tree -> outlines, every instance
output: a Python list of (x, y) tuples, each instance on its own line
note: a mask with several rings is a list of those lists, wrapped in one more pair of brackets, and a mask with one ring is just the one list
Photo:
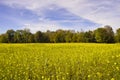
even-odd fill
[(91, 31), (87, 31), (86, 33), (85, 31), (83, 38), (83, 42), (88, 42), (86, 43), (91, 42), (95, 42), (94, 33)]
[(41, 31), (37, 31), (34, 36), (36, 44), (37, 43), (43, 42), (43, 33)]
[(46, 36), (48, 37), (50, 43), (54, 43), (55, 41), (55, 35), (56, 33), (52, 31), (47, 30), (49, 31), (46, 32)]
[(99, 29), (95, 30), (95, 38), (98, 43), (106, 43), (107, 41), (107, 35), (108, 37), (106, 29), (102, 28), (97, 28)]
[(8, 31), (4, 34), (1, 34), (0, 37), (0, 42), (5, 43), (14, 43), (12, 42), (19, 43), (35, 43), (33, 42), (40, 43), (49, 43), (47, 42), (54, 43), (62, 43), (69, 42), (67, 43), (74, 42), (87, 42), (85, 43), (91, 42), (106, 43), (111, 43), (115, 42), (116, 39), (116, 42), (120, 42), (120, 28), (118, 29), (117, 30), (115, 35), (112, 28), (112, 27), (108, 25), (107, 25), (102, 28), (97, 28), (96, 30), (92, 31), (86, 31), (76, 32), (73, 30), (61, 30), (61, 29), (54, 31), (49, 31), (49, 30), (46, 32), (37, 31), (35, 34), (31, 33), (29, 29), (19, 30), (15, 31), (11, 29), (12, 30), (6, 30)]
[(23, 43), (24, 42), (23, 37), (23, 30), (17, 30), (15, 33), (14, 38), (14, 42), (17, 43)]
[(116, 32), (116, 37), (115, 35), (116, 42), (120, 42), (120, 28), (118, 28)]
[(77, 42), (84, 42), (84, 32), (78, 32), (77, 35)]
[(65, 41), (68, 42), (72, 42), (73, 34), (73, 32), (69, 30), (67, 31), (66, 32)]
[[(22, 35), (23, 41), (24, 43), (28, 43), (30, 41), (29, 38), (29, 37), (31, 34), (30, 30), (26, 28), (26, 29), (23, 30)], [(32, 37), (32, 36), (31, 35), (31, 37)]]
[(11, 29), (12, 30), (7, 30), (6, 35), (6, 37), (8, 41), (8, 43), (13, 43), (14, 41), (14, 37), (15, 31)]
[(28, 43), (34, 43), (35, 41), (34, 35), (32, 34), (30, 34), (28, 38)]
[(1, 34), (0, 37), (0, 43), (8, 43), (7, 37), (6, 34)]
[(77, 42), (77, 34), (75, 33), (73, 33), (72, 40), (72, 42)]
[(115, 41), (114, 37), (114, 33), (112, 27), (108, 25), (104, 26), (105, 30), (106, 28), (107, 34), (107, 43), (114, 43)]
[(42, 36), (44, 38), (42, 39), (44, 43), (46, 43), (50, 42), (49, 36), (47, 35), (48, 34), (44, 32)]
[(54, 38), (55, 41), (53, 42), (58, 43), (65, 42), (65, 35), (66, 35), (64, 30), (57, 30), (55, 34), (55, 40)]

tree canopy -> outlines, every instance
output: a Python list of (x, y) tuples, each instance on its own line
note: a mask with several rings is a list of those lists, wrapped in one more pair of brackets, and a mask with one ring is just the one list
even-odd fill
[(0, 42), (3, 43), (67, 43), (76, 42), (80, 43), (78, 42), (91, 43), (111, 43), (120, 42), (120, 29), (119, 27), (116, 31), (116, 33), (114, 33), (112, 27), (108, 25), (105, 26), (100, 28), (95, 29), (97, 30), (89, 31), (87, 31), (83, 32), (85, 31), (76, 32), (73, 30), (61, 30), (61, 29), (54, 31), (49, 31), (49, 30), (45, 32), (38, 31), (35, 33), (31, 33), (29, 29), (19, 30), (14, 31), (14, 30), (11, 29), (6, 31), (6, 33), (0, 35)]

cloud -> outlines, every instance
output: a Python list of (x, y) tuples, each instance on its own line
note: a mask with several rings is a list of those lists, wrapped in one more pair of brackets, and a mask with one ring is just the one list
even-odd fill
[[(29, 0), (31, 1), (25, 0), (20, 0), (22, 1), (16, 0), (10, 0), (12, 1), (6, 0), (2, 0), (1, 3), (2, 4), (8, 5), (14, 8), (24, 8), (32, 11), (39, 16), (40, 16), (39, 20), (42, 21), (50, 21), (49, 19), (45, 18), (44, 12), (47, 7), (47, 10), (53, 10), (58, 9), (55, 5), (56, 5), (65, 9), (71, 13), (78, 16), (83, 18), (86, 19), (87, 19), (94, 22), (95, 23), (101, 24), (104, 25), (110, 25), (114, 27), (115, 29), (119, 27), (120, 25), (119, 20), (120, 22), (120, 4), (119, 6), (120, 0), (45, 0), (47, 1), (41, 0)], [(72, 22), (72, 20), (60, 20), (60, 22)], [(37, 23), (37, 25), (41, 25), (41, 23)], [(49, 25), (50, 24), (46, 24), (45, 26)], [(76, 22), (80, 20), (75, 20)], [(67, 13), (66, 15), (68, 15)], [(57, 23), (56, 21), (55, 23)], [(40, 28), (42, 28), (41, 26)], [(45, 28), (47, 28), (46, 26)], [(74, 23), (74, 20), (73, 21)]]
[(79, 16), (83, 16), (81, 17), (88, 19), (97, 23), (103, 24), (104, 25), (109, 24), (113, 26), (120, 26), (119, 19), (118, 21), (119, 16), (116, 15), (119, 15), (119, 11), (120, 13), (119, 8), (120, 8), (118, 3), (120, 2), (120, 1), (114, 0), (81, 0), (83, 1), (76, 0), (76, 2), (69, 1), (66, 6), (66, 3), (60, 4), (61, 5), (65, 7), (71, 12)]
[(39, 23), (37, 24), (26, 24), (20, 29), (24, 29), (27, 28), (31, 30), (31, 32), (35, 33), (37, 31), (43, 31), (44, 32), (48, 30), (55, 31), (59, 29), (68, 30), (74, 30), (69, 28), (68, 28), (61, 26), (60, 27), (57, 23), (57, 25), (53, 24), (48, 23), (50, 24), (43, 23)]
[[(63, 30), (75, 30), (75, 31), (81, 31), (81, 30), (87, 31), (87, 30), (93, 30), (96, 29), (97, 26), (95, 25), (94, 26), (91, 26), (84, 28), (85, 27), (84, 25), (81, 25), (81, 27), (79, 27), (79, 25), (77, 26), (77, 25), (71, 27), (67, 27), (62, 25), (58, 25), (58, 24), (47, 24), (46, 23), (44, 24), (44, 23), (38, 23), (38, 24), (26, 24), (21, 29), (24, 29), (27, 28), (30, 29), (30, 30), (32, 33), (35, 33), (36, 31), (43, 31), (43, 32), (46, 32), (47, 30), (54, 31), (58, 30), (58, 29), (63, 29)], [(84, 28), (84, 29), (83, 28)]]

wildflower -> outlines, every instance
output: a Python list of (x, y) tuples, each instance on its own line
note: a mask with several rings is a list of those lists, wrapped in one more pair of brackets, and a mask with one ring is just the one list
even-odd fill
[(100, 77), (103, 75), (99, 72), (95, 73)]
[(54, 77), (54, 75), (51, 76)]
[(107, 59), (107, 63), (110, 63), (109, 59), (108, 61)]
[(22, 73), (25, 74), (25, 72)]
[(44, 77), (45, 76), (42, 76), (42, 80)]
[(50, 78), (47, 79), (50, 80)]
[(88, 78), (92, 76), (90, 75), (88, 75)]
[(70, 73), (65, 73), (68, 75)]
[(65, 80), (64, 76), (63, 78), (62, 76), (62, 80)]
[(112, 56), (113, 59), (115, 56)]
[(117, 67), (116, 68), (119, 72), (119, 67)]
[(117, 59), (119, 56), (120, 55), (116, 55)]
[(118, 64), (116, 63), (115, 61), (114, 65)]
[(116, 80), (113, 78), (111, 78), (111, 80)]

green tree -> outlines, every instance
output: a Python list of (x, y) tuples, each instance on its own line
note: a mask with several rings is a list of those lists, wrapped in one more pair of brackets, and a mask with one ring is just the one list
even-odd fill
[(106, 43), (107, 41), (107, 35), (108, 37), (107, 32), (105, 28), (97, 28), (99, 29), (95, 30), (95, 38), (98, 43)]
[(106, 28), (107, 34), (107, 40), (106, 38), (107, 43), (114, 43), (115, 41), (114, 33), (112, 27), (108, 25), (104, 26), (105, 30)]
[(54, 43), (55, 41), (55, 32), (51, 31), (48, 30), (46, 33), (46, 34), (48, 38), (50, 43)]
[(114, 41), (114, 33), (112, 29), (113, 28), (107, 25), (105, 26), (103, 27), (105, 28), (99, 28), (96, 30), (95, 31), (95, 38), (97, 42), (102, 43), (113, 43)]
[(88, 42), (86, 43), (91, 42), (95, 42), (94, 33), (92, 31), (88, 31), (84, 33), (83, 36), (83, 42)]
[(120, 29), (119, 27), (116, 31), (116, 37), (115, 35), (116, 42), (120, 42)]
[(55, 42), (54, 40), (55, 43), (60, 43), (65, 42), (65, 35), (66, 35), (64, 30), (57, 30), (55, 34), (55, 40), (54, 38)]
[(84, 42), (84, 32), (77, 32), (77, 42)]
[(14, 41), (14, 37), (15, 31), (11, 29), (12, 30), (7, 30), (6, 35), (8, 42), (9, 43), (13, 43)]
[(35, 40), (36, 43), (40, 43), (43, 42), (43, 33), (41, 31), (37, 31), (34, 36)]
[(46, 32), (44, 32), (42, 37), (44, 38), (42, 39), (44, 43), (46, 43), (50, 42), (49, 36), (48, 36)]
[(66, 32), (65, 41), (68, 42), (68, 43), (74, 41), (72, 40), (73, 36), (73, 31), (69, 30), (67, 31)]
[(23, 30), (17, 30), (15, 33), (14, 38), (14, 42), (17, 43), (23, 43), (24, 42), (23, 35)]
[(28, 43), (34, 43), (35, 41), (35, 39), (33, 34), (30, 34), (28, 37)]
[(6, 34), (1, 34), (0, 37), (0, 43), (8, 43), (8, 40)]
[(75, 33), (73, 33), (72, 40), (72, 42), (77, 42), (77, 34)]
[(120, 42), (120, 28), (116, 31), (116, 35), (115, 36), (111, 26), (106, 25), (106, 26), (103, 27), (105, 28), (98, 28), (94, 31), (89, 31), (83, 32), (85, 31), (77, 32), (73, 31), (75, 30), (61, 30), (61, 29), (54, 31), (49, 31), (49, 30), (46, 32), (37, 31), (35, 34), (32, 34), (29, 29), (19, 30), (15, 31), (11, 29), (12, 30), (6, 30), (8, 31), (4, 34), (1, 34), (0, 37), (0, 42), (13, 43), (13, 42), (18, 43), (34, 43), (32, 42), (41, 43), (49, 43), (47, 42), (56, 43), (60, 43), (64, 42), (62, 43), (66, 42), (70, 43), (71, 42), (91, 42), (106, 43), (111, 43), (115, 42), (115, 38), (117, 42)]
[(29, 37), (31, 34), (30, 29), (27, 29), (27, 28), (23, 30), (22, 33), (22, 38), (24, 43), (28, 43), (30, 40), (29, 41)]

